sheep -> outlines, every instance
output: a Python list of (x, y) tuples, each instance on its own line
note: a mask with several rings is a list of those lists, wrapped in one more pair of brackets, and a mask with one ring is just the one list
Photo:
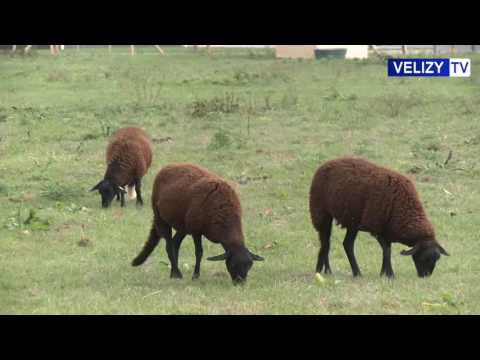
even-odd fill
[(93, 187), (90, 191), (94, 191), (98, 190), (102, 198), (102, 207), (106, 208), (110, 207), (111, 203), (116, 195), (117, 201), (121, 200), (121, 206), (125, 208), (125, 194), (127, 194), (126, 185), (128, 188), (128, 197), (130, 200), (137, 199), (137, 206), (143, 206), (143, 199), (141, 193), (141, 180), (146, 174), (152, 163), (152, 150), (150, 141), (144, 130), (137, 128), (131, 127), (118, 130), (113, 136), (107, 148), (106, 155), (107, 169), (103, 180)]
[[(248, 272), (252, 266), (254, 261), (263, 261), (263, 257), (253, 254), (245, 245), (242, 224), (242, 210), (238, 196), (234, 190), (225, 180), (203, 168), (192, 164), (183, 163), (169, 165), (160, 170), (155, 180), (152, 193), (152, 206), (154, 218), (149, 237), (141, 252), (132, 262), (132, 266), (136, 267), (142, 265), (150, 255), (158, 244), (161, 238), (166, 238), (166, 249), (171, 265), (170, 278), (179, 280), (183, 277), (178, 267), (179, 250), (182, 242), (187, 235), (191, 235), (194, 241), (196, 261), (193, 278), (198, 279), (200, 275), (200, 265), (203, 254), (202, 241), (202, 236), (215, 243), (221, 244), (226, 252), (222, 255), (208, 258), (209, 261), (226, 261), (226, 266), (234, 285), (241, 284), (246, 281)], [(172, 228), (176, 229), (176, 234), (172, 237)]]
[(362, 275), (354, 254), (354, 242), (359, 231), (368, 232), (377, 239), (383, 251), (383, 260), (380, 275), (395, 278), (391, 263), (391, 243), (397, 242), (411, 247), (411, 249), (402, 251), (401, 255), (412, 256), (419, 277), (431, 276), (440, 255), (450, 255), (436, 240), (434, 229), (427, 217), (414, 185), (408, 178), (397, 172), (376, 165), (366, 160), (358, 158), (340, 158), (326, 163), (319, 168), (314, 176), (310, 191), (310, 212), (313, 225), (319, 234), (321, 245), (316, 270), (320, 274), (325, 267), (325, 273), (331, 273), (329, 261), (330, 237), (333, 218), (343, 228), (347, 229), (346, 236), (343, 245), (353, 273), (354, 277)]

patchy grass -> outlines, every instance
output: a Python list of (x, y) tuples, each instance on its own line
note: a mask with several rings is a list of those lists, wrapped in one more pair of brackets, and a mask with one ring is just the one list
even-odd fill
[[(480, 310), (480, 241), (480, 185), (479, 74), (475, 70), (471, 79), (387, 79), (385, 64), (379, 61), (303, 61), (275, 60), (270, 50), (214, 50), (211, 57), (172, 47), (164, 58), (140, 48), (138, 56), (132, 58), (115, 48), (112, 56), (100, 50), (65, 53), (56, 59), (41, 51), (30, 57), (0, 56), (0, 264), (0, 314), (478, 314)], [(195, 282), (190, 279), (194, 262), (194, 244), (188, 237), (181, 250), (182, 281), (170, 281), (164, 241), (144, 266), (135, 270), (129, 264), (147, 239), (152, 217), (149, 206), (138, 210), (131, 201), (124, 210), (117, 203), (108, 211), (101, 210), (99, 196), (88, 191), (104, 174), (104, 153), (110, 134), (121, 126), (142, 125), (154, 140), (154, 163), (144, 182), (145, 199), (149, 198), (155, 173), (170, 162), (192, 162), (206, 167), (236, 184), (244, 209), (244, 226), (248, 247), (266, 258), (264, 263), (255, 263), (245, 287), (233, 287), (223, 263), (203, 262), (201, 278)], [(319, 244), (308, 213), (308, 194), (313, 173), (322, 162), (342, 155), (360, 155), (413, 177), (442, 244), (452, 255), (441, 259), (431, 279), (418, 279), (411, 259), (398, 255), (403, 246), (393, 245), (393, 265), (398, 279), (391, 281), (380, 278), (381, 250), (371, 235), (360, 233), (355, 249), (364, 277), (354, 280), (342, 246), (344, 230), (333, 229), (331, 263), (334, 273), (324, 284), (315, 281), (314, 271)], [(205, 240), (205, 257), (219, 254), (219, 247)]]

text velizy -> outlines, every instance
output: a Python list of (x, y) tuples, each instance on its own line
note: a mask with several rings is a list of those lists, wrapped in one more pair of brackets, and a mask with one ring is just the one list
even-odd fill
[(412, 77), (470, 77), (471, 73), (471, 63), (470, 59), (450, 59), (388, 59), (388, 76), (393, 77), (411, 76)]

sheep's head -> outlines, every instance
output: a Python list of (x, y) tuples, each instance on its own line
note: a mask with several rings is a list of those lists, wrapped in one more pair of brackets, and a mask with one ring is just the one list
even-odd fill
[(208, 258), (209, 261), (221, 261), (225, 260), (227, 269), (232, 279), (234, 285), (243, 284), (247, 280), (247, 276), (249, 271), (253, 265), (253, 261), (263, 261), (263, 258), (250, 252), (247, 248), (244, 247), (237, 251), (228, 251), (221, 255), (214, 257)]
[(437, 261), (440, 259), (441, 255), (449, 256), (446, 250), (435, 241), (429, 241), (425, 242), (419, 242), (412, 248), (408, 250), (403, 250), (400, 255), (408, 256), (412, 256), (417, 271), (418, 277), (427, 277), (432, 275)]
[(115, 196), (120, 196), (121, 193), (125, 194), (126, 190), (123, 188), (110, 182), (109, 180), (103, 180), (90, 190), (93, 191), (97, 191), (101, 194), (102, 202), (102, 208), (109, 208)]

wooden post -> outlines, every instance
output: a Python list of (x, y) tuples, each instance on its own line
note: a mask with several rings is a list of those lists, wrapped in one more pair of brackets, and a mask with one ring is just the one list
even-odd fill
[(376, 45), (369, 45), (371, 49), (377, 56), (381, 56), (381, 55)]
[(135, 54), (135, 45), (130, 45), (130, 52), (131, 56), (134, 56)]
[(454, 55), (456, 54), (456, 46), (455, 45), (451, 45), (451, 54)]
[(51, 54), (54, 56), (60, 55), (59, 54), (60, 50), (58, 49), (60, 49), (60, 45), (50, 45)]
[(162, 55), (166, 55), (165, 54), (162, 48), (158, 45), (154, 45), (159, 51)]
[(433, 53), (436, 54), (438, 53), (438, 45), (433, 45)]
[(405, 55), (407, 54), (407, 46), (406, 45), (402, 45), (402, 54)]

